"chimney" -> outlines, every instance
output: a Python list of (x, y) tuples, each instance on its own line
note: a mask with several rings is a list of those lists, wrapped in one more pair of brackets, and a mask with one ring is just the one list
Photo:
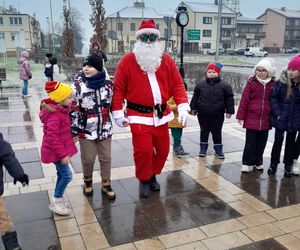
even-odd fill
[(142, 2), (137, 1), (135, 2), (134, 3), (134, 8), (145, 8), (145, 4), (143, 0)]
[(281, 7), (280, 10), (285, 12), (286, 11), (286, 7)]

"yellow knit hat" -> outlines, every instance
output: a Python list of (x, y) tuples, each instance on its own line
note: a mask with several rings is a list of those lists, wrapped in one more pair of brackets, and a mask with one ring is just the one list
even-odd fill
[(51, 100), (56, 101), (54, 102), (59, 103), (61, 102), (67, 98), (72, 94), (72, 90), (67, 84), (55, 81), (47, 81), (45, 85), (45, 89), (49, 96)]

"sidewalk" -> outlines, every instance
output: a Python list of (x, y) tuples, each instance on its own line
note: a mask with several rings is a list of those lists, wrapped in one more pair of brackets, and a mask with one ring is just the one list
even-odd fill
[[(158, 178), (161, 185), (161, 192), (152, 194), (148, 200), (139, 200), (138, 195), (138, 182), (134, 176), (134, 168), (132, 156), (131, 134), (127, 128), (114, 127), (112, 162), (112, 185), (117, 195), (116, 201), (103, 200), (100, 191), (99, 163), (96, 163), (94, 194), (89, 200), (82, 193), (82, 175), (79, 154), (75, 156), (72, 162), (74, 177), (66, 192), (66, 197), (72, 209), (72, 214), (67, 217), (54, 216), (48, 209), (49, 199), (53, 193), (56, 173), (53, 165), (41, 164), (39, 151), (42, 137), (42, 126), (38, 116), (40, 100), (46, 96), (42, 84), (30, 88), (31, 98), (21, 99), (20, 89), (4, 89), (0, 96), (0, 130), (6, 139), (11, 142), (22, 165), (30, 177), (30, 185), (24, 188), (19, 185), (13, 186), (11, 177), (5, 172), (5, 189), (4, 197), (7, 208), (14, 222), (22, 249), (29, 250), (58, 249), (68, 250), (83, 249), (216, 249), (299, 249), (300, 241), (300, 208), (299, 177), (284, 178), (282, 163), (276, 176), (270, 177), (266, 174), (269, 163), (270, 152), (274, 135), (271, 130), (265, 152), (264, 173), (254, 170), (247, 174), (241, 174), (241, 158), (244, 145), (245, 132), (233, 117), (224, 124), (223, 137), (224, 149), (226, 157), (223, 162), (213, 156), (212, 141), (209, 147), (209, 157), (198, 158), (199, 144), (199, 126), (195, 117), (190, 116), (188, 127), (184, 130), (183, 146), (191, 155), (186, 159), (178, 159), (170, 153), (163, 172)], [(0, 250), (4, 247), (0, 243)]]

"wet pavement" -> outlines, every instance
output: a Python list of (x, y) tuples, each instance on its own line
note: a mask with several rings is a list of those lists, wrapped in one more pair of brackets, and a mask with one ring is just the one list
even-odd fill
[[(66, 190), (65, 198), (72, 209), (72, 215), (65, 217), (54, 215), (47, 209), (55, 186), (56, 174), (54, 165), (40, 163), (40, 150), (42, 135), (42, 127), (38, 115), (40, 99), (46, 96), (40, 87), (30, 88), (31, 97), (22, 98), (19, 89), (4, 89), (0, 94), (0, 130), (12, 145), (19, 160), (31, 179), (29, 187), (14, 186), (8, 173), (4, 171), (5, 189), (4, 198), (6, 206), (14, 222), (21, 246), (26, 250), (61, 249), (232, 249), (299, 249), (300, 241), (300, 210), (299, 199), (300, 177), (284, 178), (282, 163), (276, 176), (268, 177), (267, 172), (274, 133), (270, 131), (264, 159), (264, 171), (253, 170), (248, 174), (241, 174), (241, 160), (245, 137), (245, 130), (241, 128), (234, 118), (225, 121), (223, 132), (224, 151), (226, 158), (222, 161), (213, 156), (213, 144), (209, 142), (208, 157), (199, 158), (199, 127), (196, 117), (190, 116), (188, 127), (184, 129), (183, 146), (190, 153), (189, 157), (182, 159), (176, 158), (171, 151), (162, 173), (157, 177), (161, 185), (161, 191), (152, 193), (149, 199), (139, 199), (138, 194), (138, 182), (134, 175), (134, 165), (132, 154), (131, 134), (127, 128), (114, 127), (112, 150), (112, 185), (117, 195), (116, 201), (109, 201), (101, 196), (100, 187), (99, 164), (96, 160), (94, 175), (94, 196), (87, 198), (82, 194), (82, 175), (80, 157), (78, 153), (72, 160), (73, 180)], [(0, 249), (4, 248), (0, 242)]]

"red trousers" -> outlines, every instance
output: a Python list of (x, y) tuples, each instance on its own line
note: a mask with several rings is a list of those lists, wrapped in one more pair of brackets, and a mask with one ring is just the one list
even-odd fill
[(134, 159), (136, 169), (135, 173), (137, 178), (142, 181), (146, 181), (150, 179), (154, 174), (160, 174), (167, 158), (169, 153), (170, 141), (168, 127), (168, 123), (157, 127), (141, 124), (130, 124), (132, 134), (132, 138)]

